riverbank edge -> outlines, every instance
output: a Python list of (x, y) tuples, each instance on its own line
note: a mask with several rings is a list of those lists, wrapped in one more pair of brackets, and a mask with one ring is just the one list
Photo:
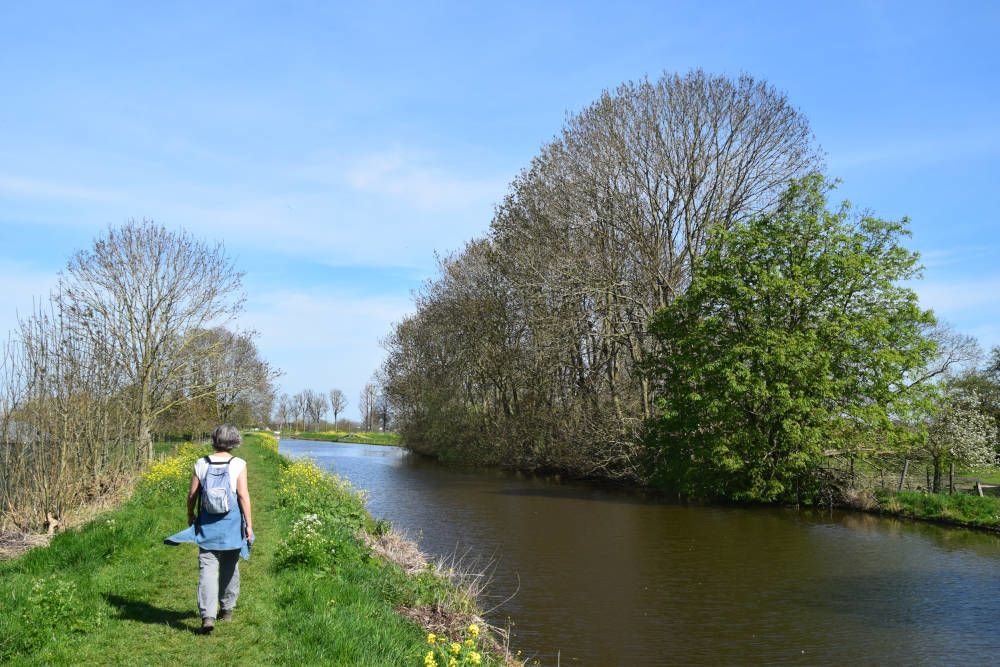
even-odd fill
[[(306, 431), (283, 435), (288, 439), (356, 444), (405, 448), (404, 444), (400, 440), (398, 434), (392, 433), (374, 433), (370, 435), (361, 435), (354, 433), (344, 433), (310, 432)], [(378, 441), (382, 438), (395, 441)]]
[[(87, 655), (146, 655), (157, 639), (142, 628), (172, 632), (183, 645), (198, 625), (184, 609), (193, 607), (193, 600), (173, 598), (168, 606), (148, 595), (125, 601), (119, 586), (129, 587), (134, 579), (146, 584), (162, 561), (192, 556), (160, 544), (166, 529), (179, 519), (182, 494), (190, 477), (191, 450), (199, 457), (208, 450), (192, 446), (186, 457), (176, 456), (155, 463), (118, 506), (101, 513), (91, 521), (57, 534), (51, 542), (0, 563), (0, 661), (16, 664), (68, 664), (70, 654), (85, 661)], [(283, 474), (297, 462), (279, 453), (277, 439), (267, 444), (267, 433), (245, 433), (244, 455), (253, 462), (255, 523), (258, 535), (271, 533), (269, 541), (255, 546), (248, 589), (241, 598), (240, 615), (245, 624), (278, 625), (299, 654), (308, 661), (321, 657), (339, 664), (430, 664), (426, 654), (451, 649), (442, 635), (430, 646), (427, 628), (439, 628), (443, 612), (452, 620), (480, 620), (475, 606), (456, 611), (436, 609), (420, 617), (421, 601), (414, 591), (426, 592), (428, 579), (460, 596), (462, 592), (438, 569), (416, 574), (405, 570), (379, 547), (379, 534), (394, 536), (361, 507), (362, 516), (356, 518), (367, 527), (380, 529), (366, 535), (350, 534), (355, 544), (338, 544), (344, 553), (361, 555), (349, 565), (377, 570), (380, 575), (375, 582), (340, 582), (340, 594), (319, 601), (331, 610), (344, 605), (385, 606), (385, 601), (369, 600), (372, 594), (396, 601), (409, 601), (411, 605), (392, 605), (398, 621), (382, 624), (359, 636), (308, 633), (317, 619), (306, 613), (304, 633), (261, 616), (244, 597), (286, 597), (282, 600), (265, 600), (267, 609), (280, 610), (295, 606), (307, 594), (322, 595), (323, 582), (350, 568), (339, 563), (326, 567), (297, 568), (271, 565), (290, 538), (288, 527), (296, 525), (291, 513), (276, 496), (282, 492)], [(375, 660), (337, 661), (337, 648), (353, 644), (366, 646), (370, 655), (378, 634), (405, 633), (405, 649)], [(481, 621), (464, 626), (466, 636), (475, 625), (475, 648), (483, 653), (469, 664), (518, 664)], [(339, 478), (321, 471), (313, 480), (321, 493), (330, 489), (344, 497), (361, 497)], [(192, 664), (228, 663), (237, 655), (203, 646)], [(241, 662), (245, 664), (272, 664), (274, 655), (247, 654)], [(303, 655), (302, 643), (319, 636), (330, 646), (314, 646)], [(163, 505), (178, 517), (155, 516)], [(267, 644), (257, 636), (251, 645)], [(270, 484), (260, 484), (260, 477), (267, 477)], [(112, 633), (108, 627), (122, 621)]]
[[(828, 508), (938, 525), (944, 527), (1000, 534), (1000, 496), (978, 496), (962, 493), (950, 494), (907, 491), (898, 492), (883, 490), (872, 492), (853, 488), (847, 492), (847, 498), (829, 504), (819, 503), (804, 507), (818, 509)], [(444, 466), (461, 470), (499, 470), (507, 473), (560, 483), (565, 482), (583, 483), (598, 489), (635, 494), (649, 500), (707, 507), (715, 506), (740, 508), (779, 507), (802, 509), (802, 505), (789, 502), (769, 504), (684, 497), (664, 489), (627, 480), (577, 474), (556, 468), (540, 467), (528, 469), (510, 465), (469, 465), (447, 461), (436, 455), (411, 449), (401, 442), (400, 446), (412, 454), (438, 463)], [(979, 509), (980, 518), (970, 519), (955, 515), (961, 507)]]
[[(958, 528), (996, 534), (1000, 534), (1000, 498), (989, 496), (977, 496), (966, 494), (927, 493), (908, 491), (898, 492), (883, 491), (872, 494), (877, 504), (869, 507), (848, 502), (841, 505), (841, 509), (846, 509), (917, 522), (930, 523), (950, 528)], [(958, 514), (970, 511), (985, 512), (986, 519), (967, 518)]]

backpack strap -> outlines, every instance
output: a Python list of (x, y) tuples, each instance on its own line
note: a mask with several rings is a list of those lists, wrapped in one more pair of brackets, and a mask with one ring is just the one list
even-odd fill
[(210, 455), (206, 455), (205, 458), (206, 462), (210, 465), (228, 465), (237, 457), (233, 456), (229, 456), (231, 457), (225, 461), (221, 462), (211, 461)]

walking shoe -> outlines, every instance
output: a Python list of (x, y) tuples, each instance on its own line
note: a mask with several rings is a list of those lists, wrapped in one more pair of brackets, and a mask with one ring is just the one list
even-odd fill
[(215, 624), (215, 619), (211, 617), (206, 617), (202, 619), (202, 625), (201, 630), (202, 634), (209, 634), (213, 631)]
[(219, 617), (219, 621), (231, 621), (233, 614), (233, 609), (223, 609)]

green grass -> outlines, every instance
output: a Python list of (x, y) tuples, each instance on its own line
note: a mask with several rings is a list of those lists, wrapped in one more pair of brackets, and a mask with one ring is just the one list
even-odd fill
[(928, 494), (916, 492), (906, 492), (896, 493), (883, 491), (876, 493), (880, 508), (885, 512), (916, 519), (939, 521), (972, 527), (1000, 529), (1000, 498), (965, 494)]
[[(185, 493), (192, 450), (185, 461), (172, 460), (153, 468), (127, 503), (80, 528), (58, 535), (47, 548), (34, 549), (20, 558), (0, 563), (0, 663), (24, 665), (75, 664), (268, 665), (272, 664), (421, 665), (427, 648), (423, 629), (397, 614), (397, 607), (424, 604), (456, 594), (450, 585), (429, 573), (414, 577), (376, 557), (355, 538), (357, 529), (380, 530), (364, 509), (361, 499), (341, 482), (306, 464), (293, 464), (261, 444), (260, 436), (248, 434), (239, 454), (247, 459), (257, 538), (251, 561), (241, 563), (242, 591), (232, 623), (220, 624), (211, 636), (200, 635), (196, 603), (197, 553), (195, 545), (163, 546), (162, 539), (185, 526)], [(321, 529), (316, 533), (300, 531), (303, 513), (316, 514)], [(484, 655), (484, 664), (496, 663), (496, 656)]]
[(288, 435), (289, 438), (322, 441), (380, 445), (401, 446), (400, 434), (392, 432), (360, 432), (332, 431), (322, 431), (320, 432), (299, 432)]
[(1000, 485), (1000, 467), (992, 466), (986, 466), (967, 469), (962, 469), (956, 472), (957, 475), (968, 479), (977, 480), (983, 484)]

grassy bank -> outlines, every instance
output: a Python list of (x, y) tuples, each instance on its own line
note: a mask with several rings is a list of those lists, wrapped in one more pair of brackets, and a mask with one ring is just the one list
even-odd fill
[(322, 431), (320, 432), (299, 432), (288, 434), (287, 437), (296, 439), (363, 444), (401, 446), (399, 434), (391, 432), (358, 432), (336, 431)]
[(875, 494), (880, 513), (916, 519), (950, 524), (967, 527), (1000, 531), (1000, 498), (965, 494), (954, 494), (880, 491)]
[[(481, 648), (489, 639), (468, 628), (475, 619), (471, 600), (428, 568), (411, 574), (379, 555), (387, 527), (371, 520), (357, 491), (307, 462), (288, 462), (263, 435), (252, 434), (238, 453), (247, 459), (257, 538), (251, 562), (241, 564), (242, 591), (233, 622), (219, 625), (213, 635), (202, 636), (195, 601), (197, 559), (195, 546), (166, 547), (161, 539), (185, 526), (184, 498), (193, 460), (206, 451), (203, 447), (183, 446), (179, 455), (154, 465), (127, 502), (83, 527), (57, 535), (48, 546), (0, 564), (0, 664), (256, 664), (419, 665), (432, 662), (447, 666), (451, 654), (457, 664), (498, 664), (502, 658)], [(426, 628), (402, 615), (421, 618), (421, 610), (450, 610), (433, 617), (448, 641), (428, 646)], [(451, 639), (459, 649), (452, 654)]]

